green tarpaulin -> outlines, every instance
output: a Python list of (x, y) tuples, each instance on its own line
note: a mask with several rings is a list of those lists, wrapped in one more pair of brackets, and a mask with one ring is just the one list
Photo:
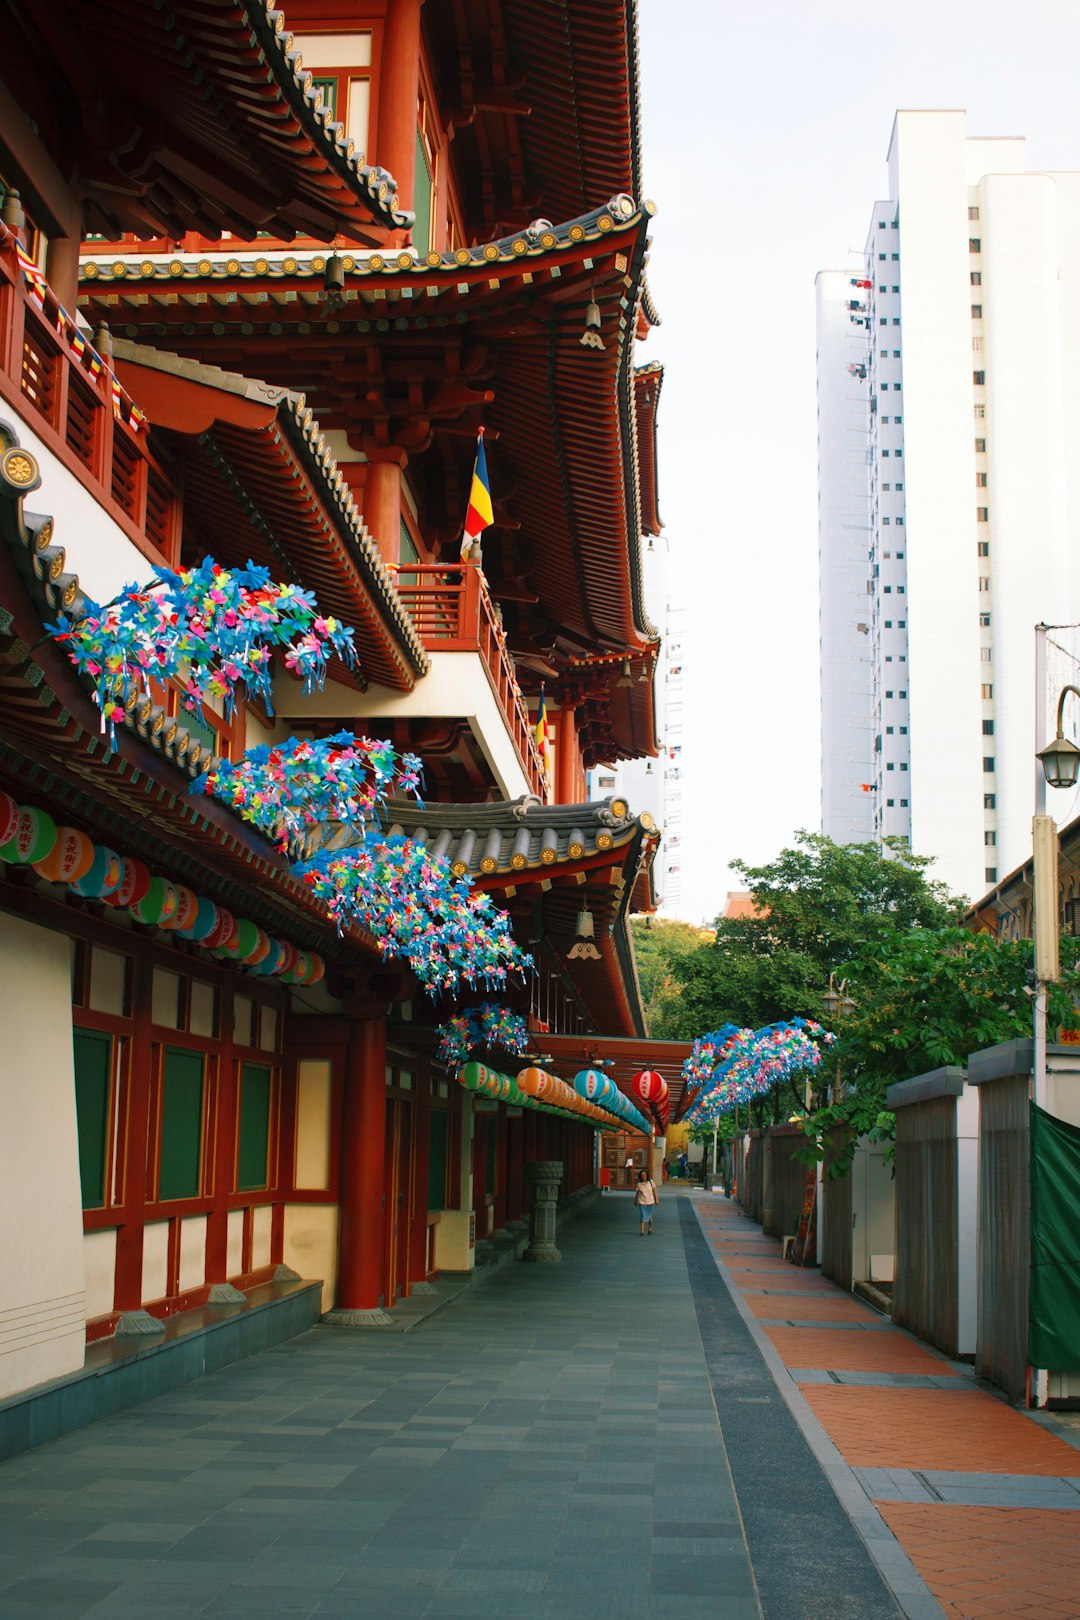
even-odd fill
[(1080, 1370), (1080, 1127), (1055, 1118), (1032, 1103), (1030, 1135), (1031, 1252), (1028, 1357), (1030, 1366), (1060, 1372)]

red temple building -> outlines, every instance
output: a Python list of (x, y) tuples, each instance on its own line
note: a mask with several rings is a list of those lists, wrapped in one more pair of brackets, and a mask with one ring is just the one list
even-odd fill
[[(292, 0), (286, 17), (262, 0), (23, 1), (0, 66), (0, 793), (11, 822), (0, 845), (0, 1096), (9, 1128), (0, 1143), (0, 1402), (97, 1367), (234, 1316), (261, 1346), (327, 1313), (343, 1322), (370, 1321), (446, 1271), (467, 1272), (527, 1215), (527, 1163), (561, 1160), (564, 1201), (596, 1184), (595, 1125), (572, 1117), (475, 1099), (437, 1059), (435, 1026), (451, 1013), (355, 928), (341, 935), (272, 841), (192, 783), (211, 763), (287, 737), (353, 730), (422, 756), (424, 805), (394, 801), (392, 832), (416, 840), (504, 907), (536, 970), (504, 999), (530, 1022), (536, 1062), (569, 1080), (614, 1038), (618, 1080), (647, 1065), (677, 1076), (681, 1051), (647, 1044), (628, 925), (630, 909), (648, 909), (659, 829), (621, 800), (584, 803), (588, 766), (656, 753), (652, 679), (660, 641), (642, 605), (641, 535), (658, 532), (655, 425), (661, 373), (637, 352), (655, 319), (645, 281), (652, 207), (641, 195), (633, 0), (570, 0), (555, 32), (545, 0), (376, 1)], [(128, 700), (113, 736), (49, 625), (150, 575), (211, 558), (300, 586), (355, 633), (357, 660), (308, 697), (284, 667), (274, 675), (273, 704), (189, 713), (178, 683), (161, 682)], [(97, 897), (74, 872), (99, 846), (238, 920), (224, 959), (143, 906)], [(459, 555), (479, 431), (484, 430), (494, 510), (479, 565)]]

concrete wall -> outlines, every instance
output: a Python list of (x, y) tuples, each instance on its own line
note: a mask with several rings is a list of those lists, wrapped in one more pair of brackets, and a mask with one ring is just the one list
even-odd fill
[(4, 1048), (0, 1074), (0, 1228), (0, 1399), (82, 1367), (86, 1302), (72, 1040), (70, 946), (67, 939), (16, 918), (0, 914), (0, 1023)]

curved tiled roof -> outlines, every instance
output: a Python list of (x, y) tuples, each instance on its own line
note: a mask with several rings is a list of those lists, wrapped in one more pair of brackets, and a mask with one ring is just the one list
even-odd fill
[(657, 473), (657, 425), (658, 405), (664, 377), (664, 367), (658, 362), (653, 361), (635, 368), (634, 374), (637, 426), (637, 452), (642, 529), (645, 534), (657, 536), (662, 532), (663, 525), (658, 506)]
[[(80, 173), (90, 230), (178, 237), (191, 228), (215, 237), (225, 228), (246, 237), (262, 229), (287, 238), (297, 233), (365, 240), (384, 230), (407, 228), (415, 216), (400, 208), (394, 176), (365, 160), (322, 99), (273, 0), (109, 0), (48, 0), (48, 25), (35, 16), (46, 0), (21, 0), (26, 49), (38, 51), (43, 69), (78, 118), (90, 82), (109, 106), (89, 115), (77, 134), (89, 160)], [(79, 63), (54, 62), (44, 43), (57, 31), (78, 44)], [(74, 149), (75, 131), (67, 132), (68, 150)]]
[(481, 880), (499, 875), (542, 876), (547, 869), (624, 849), (642, 834), (654, 839), (658, 832), (650, 814), (632, 815), (626, 801), (618, 798), (573, 805), (547, 805), (529, 795), (510, 802), (452, 805), (432, 803), (425, 806), (397, 803), (391, 807), (390, 833), (409, 836), (425, 845), (433, 854), (447, 857), (456, 875), (468, 875)]

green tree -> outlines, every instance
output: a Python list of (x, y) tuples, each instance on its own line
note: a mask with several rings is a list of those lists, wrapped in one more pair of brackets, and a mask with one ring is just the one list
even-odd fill
[(725, 1022), (752, 1027), (796, 1016), (822, 1018), (821, 996), (832, 972), (886, 934), (919, 927), (938, 928), (958, 921), (965, 903), (928, 875), (929, 860), (912, 855), (902, 842), (890, 842), (884, 852), (875, 845), (841, 845), (820, 834), (800, 831), (793, 844), (770, 862), (756, 867), (741, 861), (732, 863), (752, 894), (756, 909), (752, 916), (717, 919), (715, 940), (672, 962), (671, 986), (655, 998), (652, 1032), (661, 1037), (691, 1039)]
[(684, 922), (650, 917), (639, 916), (631, 919), (631, 929), (639, 982), (648, 1030), (653, 1033), (657, 1009), (675, 986), (674, 966), (712, 938), (712, 932)]
[[(1028, 992), (1034, 952), (1030, 941), (998, 941), (989, 936), (956, 927), (888, 932), (843, 968), (856, 1009), (845, 1023), (819, 1088), (824, 1101), (806, 1125), (815, 1142), (809, 1155), (816, 1158), (835, 1139), (849, 1150), (837, 1167), (845, 1169), (857, 1137), (865, 1132), (880, 1140), (894, 1137), (895, 1117), (886, 1107), (887, 1086), (946, 1065), (962, 1065), (973, 1051), (1032, 1034), (1032, 1010)], [(1049, 1023), (1074, 1028), (1080, 1023), (1074, 998), (1080, 985), (1077, 969), (1080, 941), (1062, 939), (1062, 982), (1050, 988)], [(842, 1082), (842, 1096), (835, 1098), (835, 1076)]]

